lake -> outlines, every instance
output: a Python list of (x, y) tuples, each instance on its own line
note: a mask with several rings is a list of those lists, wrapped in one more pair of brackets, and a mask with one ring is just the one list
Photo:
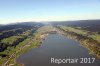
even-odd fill
[[(94, 56), (89, 54), (88, 50), (80, 45), (79, 42), (77, 42), (62, 35), (58, 34), (49, 34), (42, 43), (41, 46), (40, 46), (36, 48), (34, 48), (25, 53), (21, 55), (16, 59), (17, 63), (20, 63), (25, 65), (26, 66), (100, 66), (100, 59), (98, 59)], [(77, 58), (78, 60), (78, 62), (76, 63), (61, 63), (59, 64), (51, 62), (51, 58), (60, 59), (72, 59)], [(86, 62), (86, 61), (90, 62), (88, 61), (92, 62), (94, 60), (91, 58), (95, 58), (94, 62), (92, 63), (80, 63), (82, 60), (82, 58), (89, 59), (84, 61)]]

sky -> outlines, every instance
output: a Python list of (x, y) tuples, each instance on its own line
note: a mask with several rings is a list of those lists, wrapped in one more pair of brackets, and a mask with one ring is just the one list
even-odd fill
[(5, 24), (17, 22), (23, 22), (32, 21), (39, 22), (54, 21), (66, 21), (81, 20), (96, 19), (100, 19), (100, 0), (0, 0), (0, 24)]

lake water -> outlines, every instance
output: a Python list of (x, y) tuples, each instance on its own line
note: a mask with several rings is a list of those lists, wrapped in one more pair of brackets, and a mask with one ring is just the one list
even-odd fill
[[(25, 65), (26, 66), (100, 66), (100, 60), (98, 59), (94, 56), (89, 54), (88, 50), (85, 48), (81, 46), (80, 45), (79, 43), (73, 40), (61, 35), (57, 34), (51, 34), (49, 35), (48, 35), (42, 43), (41, 46), (37, 47), (39, 48), (34, 48), (27, 52), (21, 55), (16, 59), (17, 63), (21, 63)], [(67, 59), (72, 58), (70, 59), (77, 58), (79, 60), (78, 63), (63, 63), (59, 64), (55, 63), (51, 63), (51, 58), (60, 59)], [(80, 58), (90, 58), (91, 61), (93, 60), (91, 58), (96, 58), (94, 62), (95, 63), (80, 63), (81, 59), (80, 61)]]

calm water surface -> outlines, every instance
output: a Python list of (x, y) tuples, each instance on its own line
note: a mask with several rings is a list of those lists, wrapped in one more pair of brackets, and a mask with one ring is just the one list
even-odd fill
[[(85, 48), (81, 46), (80, 45), (79, 43), (73, 40), (67, 38), (61, 35), (57, 34), (52, 34), (48, 35), (42, 43), (40, 47), (31, 49), (31, 50), (26, 53), (23, 54), (16, 59), (16, 60), (18, 63), (22, 63), (26, 65), (24, 66), (100, 66), (100, 60), (98, 59), (94, 56), (89, 54), (88, 50)], [(80, 59), (81, 58), (96, 58), (95, 62), (93, 63), (84, 64), (86, 63), (82, 64), (79, 63), (79, 62), (75, 64), (71, 64), (73, 63), (69, 64), (68, 63), (62, 64), (64, 63), (60, 64), (51, 63), (51, 58), (61, 59), (76, 58)]]

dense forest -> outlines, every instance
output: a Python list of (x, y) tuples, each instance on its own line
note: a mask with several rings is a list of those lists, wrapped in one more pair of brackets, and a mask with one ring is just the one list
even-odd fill
[(11, 24), (5, 25), (0, 25), (0, 56), (4, 57), (5, 56), (7, 55), (3, 53), (3, 55), (1, 52), (5, 51), (12, 47), (16, 47), (20, 42), (24, 41), (27, 37), (32, 36), (32, 35), (39, 27), (43, 26), (43, 24), (34, 22), (26, 22), (22, 23)]
[(60, 25), (67, 26), (80, 27), (83, 29), (91, 31), (98, 32), (100, 33), (100, 20), (77, 20), (79, 21), (75, 20), (77, 21), (63, 21), (55, 22), (51, 22), (52, 25)]

